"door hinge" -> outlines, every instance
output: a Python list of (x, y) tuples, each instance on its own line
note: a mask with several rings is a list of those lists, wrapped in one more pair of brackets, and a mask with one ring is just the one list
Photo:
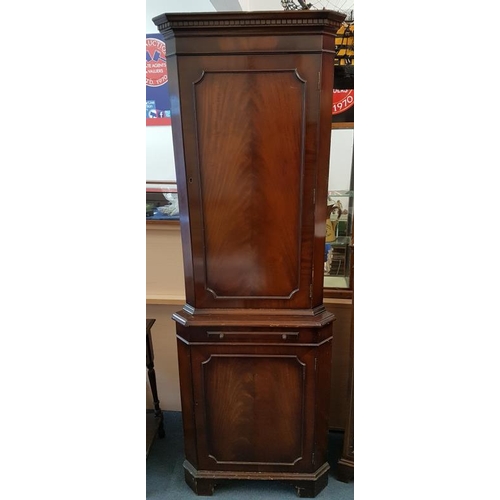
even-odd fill
[(317, 357), (315, 357), (314, 364), (314, 370), (317, 371)]
[(310, 284), (309, 291), (309, 297), (312, 298), (313, 296), (313, 286), (314, 285)]
[(321, 72), (318, 72), (318, 86), (317, 90), (321, 90)]
[(312, 456), (312, 464), (315, 465), (315, 454), (313, 451)]
[(317, 204), (316, 203), (316, 189), (313, 189), (313, 205)]

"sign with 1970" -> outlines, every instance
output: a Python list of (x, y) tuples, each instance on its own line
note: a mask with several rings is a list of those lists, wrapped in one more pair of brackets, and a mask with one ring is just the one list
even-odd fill
[(354, 89), (333, 89), (332, 114), (332, 123), (347, 122), (354, 122)]

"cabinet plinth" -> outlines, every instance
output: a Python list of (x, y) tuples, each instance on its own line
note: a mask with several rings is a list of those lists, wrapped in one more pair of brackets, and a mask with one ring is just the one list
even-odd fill
[(327, 445), (332, 330), (335, 317), (323, 307), (323, 266), (330, 135), (335, 35), (345, 15), (330, 11), (164, 14), (153, 19), (165, 39), (184, 263), (186, 305), (172, 317), (176, 322), (186, 461), (184, 465), (187, 484), (199, 495), (211, 495), (218, 481), (230, 479), (283, 480), (295, 484), (298, 496), (313, 497), (326, 486), (328, 478)]

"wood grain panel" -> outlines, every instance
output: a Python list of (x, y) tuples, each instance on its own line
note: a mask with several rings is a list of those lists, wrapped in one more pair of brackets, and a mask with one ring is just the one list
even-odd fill
[(304, 410), (305, 365), (295, 356), (279, 355), (275, 356), (241, 355), (212, 355), (202, 366), (206, 421), (206, 436), (209, 455), (217, 463), (238, 463), (287, 464), (292, 465), (302, 459), (303, 449), (302, 417)]
[(301, 219), (303, 162), (305, 82), (292, 70), (282, 71), (256, 71), (207, 72), (195, 85), (195, 101), (204, 237), (206, 287), (216, 298), (290, 298), (299, 287), (301, 245)]
[(334, 333), (332, 343), (332, 359), (331, 376), (330, 407), (329, 428), (332, 430), (344, 431), (348, 418), (349, 396), (349, 379), (351, 358), (350, 339), (350, 334), (352, 326), (352, 314), (353, 308), (352, 304), (329, 304), (326, 305), (327, 310), (335, 314), (336, 320), (333, 327)]

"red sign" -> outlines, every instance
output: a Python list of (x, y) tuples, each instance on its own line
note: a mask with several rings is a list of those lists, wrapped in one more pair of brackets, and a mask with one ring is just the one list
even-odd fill
[(146, 86), (157, 87), (162, 85), (168, 81), (168, 76), (166, 62), (166, 47), (164, 41), (154, 38), (146, 38)]
[(340, 114), (344, 112), (348, 109), (354, 106), (354, 90), (352, 89), (344, 90), (334, 89), (333, 94), (332, 115), (336, 115)]
[(161, 34), (146, 34), (146, 125), (170, 125), (171, 121), (171, 116), (168, 86), (168, 75), (166, 61), (166, 46)]

